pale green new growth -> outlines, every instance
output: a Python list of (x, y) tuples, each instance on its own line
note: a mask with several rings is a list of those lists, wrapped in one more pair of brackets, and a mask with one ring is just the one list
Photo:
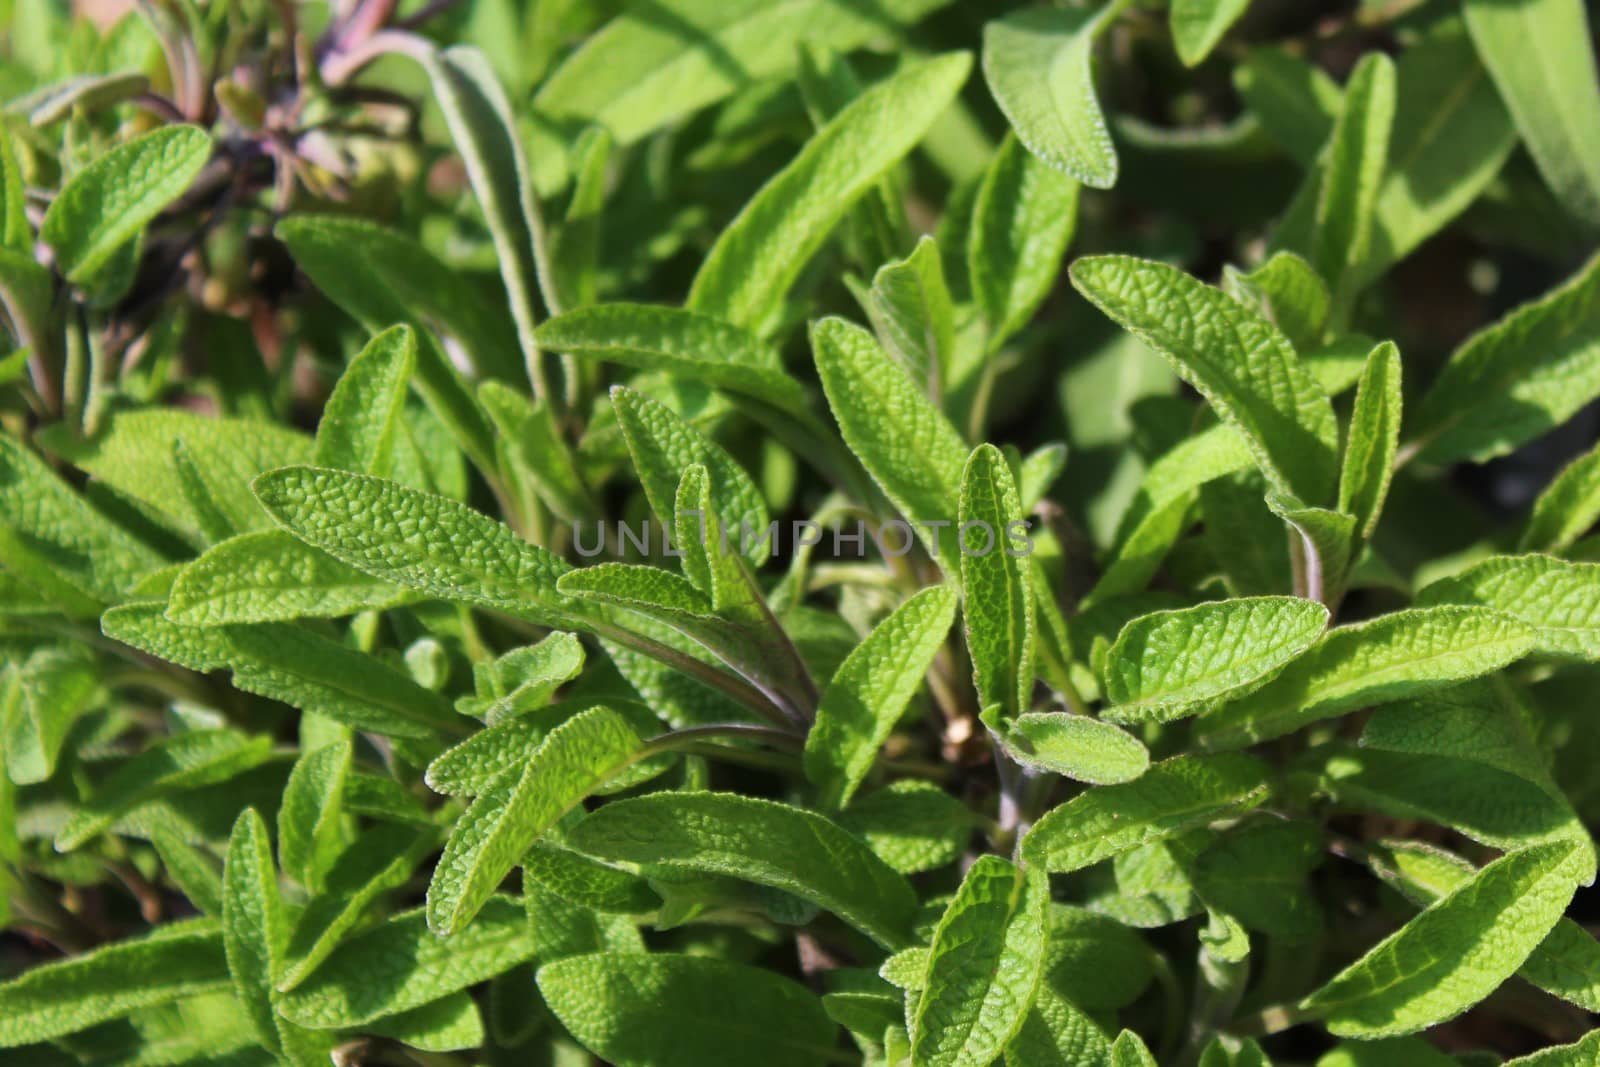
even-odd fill
[(401, 424), (417, 353), (415, 334), (408, 326), (396, 326), (375, 336), (344, 370), (326, 403), (318, 426), (312, 463), (387, 478), (393, 467), (397, 433), (401, 433)]
[(646, 497), (661, 522), (668, 525), (674, 521), (679, 483), (685, 470), (692, 465), (704, 466), (709, 478), (710, 512), (699, 517), (705, 538), (725, 539), (737, 551), (749, 542), (748, 562), (759, 568), (771, 547), (765, 535), (768, 517), (765, 501), (745, 470), (723, 449), (669, 409), (631, 389), (616, 386), (610, 396)]
[(867, 310), (878, 335), (886, 347), (930, 397), (939, 398), (950, 380), (956, 345), (955, 309), (943, 269), (938, 248), (931, 237), (922, 237), (909, 257), (881, 267), (872, 280)]
[(946, 525), (936, 536), (921, 523), (948, 522), (958, 513), (961, 475), (969, 451), (955, 427), (875, 341), (867, 331), (838, 318), (827, 318), (811, 327), (811, 346), (823, 387), (845, 443), (929, 547), (939, 555), (947, 575), (959, 565), (953, 560), (959, 553), (954, 531)]

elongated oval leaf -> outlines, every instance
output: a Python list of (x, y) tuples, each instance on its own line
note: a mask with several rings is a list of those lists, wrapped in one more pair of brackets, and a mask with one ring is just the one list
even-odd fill
[(1137, 738), (1110, 723), (1080, 715), (1061, 713), (1026, 713), (1008, 723), (1001, 739), (1013, 756), (1022, 763), (1091, 784), (1116, 784), (1138, 778), (1149, 766), (1149, 752)]
[(1492, 608), (1532, 626), (1537, 635), (1537, 652), (1592, 661), (1600, 659), (1600, 563), (1570, 563), (1547, 556), (1530, 555), (1514, 557), (1495, 557), (1478, 564), (1453, 577), (1432, 584), (1418, 594), (1418, 605), (1465, 604)]
[(1334, 128), (1325, 164), (1319, 172), (1320, 187), (1315, 214), (1315, 229), (1310, 260), (1341, 301), (1350, 298), (1350, 276), (1367, 257), (1387, 155), (1396, 104), (1396, 81), (1394, 64), (1381, 52), (1366, 55), (1352, 73), (1345, 95), (1344, 110)]
[(1113, 703), (1105, 715), (1115, 721), (1166, 720), (1199, 711), (1205, 703), (1261, 683), (1314, 644), (1326, 627), (1330, 616), (1324, 605), (1294, 597), (1260, 597), (1204, 603), (1191, 608), (1149, 614), (1129, 622), (1121, 631), (1106, 657), (1106, 694)]
[(1184, 756), (1154, 764), (1139, 778), (1128, 783), (1095, 787), (1049, 812), (1032, 827), (1022, 843), (1023, 858), (1050, 871), (1074, 871), (1190, 828), (1245, 810), (1261, 802), (1269, 791), (1265, 766), (1250, 757), (1234, 754)]
[(354, 568), (282, 530), (268, 530), (236, 535), (211, 547), (177, 574), (167, 607), (167, 618), (190, 627), (282, 621), (308, 617), (332, 618), (395, 604), (409, 596), (402, 588)]
[(40, 237), (54, 249), (58, 269), (72, 282), (87, 282), (172, 201), (184, 192), (206, 164), (212, 149), (211, 138), (198, 127), (177, 125), (151, 131), (107, 152), (73, 176), (51, 204), (42, 223)]
[(1089, 9), (1022, 10), (985, 24), (982, 67), (991, 92), (1019, 138), (1036, 157), (1073, 178), (1095, 188), (1110, 188), (1117, 181), (1118, 159), (1095, 93), (1092, 68), (1092, 49), (1095, 38), (1122, 4), (1107, 4), (1097, 12)]
[(1413, 1032), (1452, 1018), (1486, 996), (1513, 974), (1559, 919), (1582, 876), (1583, 850), (1577, 843), (1559, 842), (1510, 853), (1488, 865), (1468, 882), (1446, 895), (1305, 1000), (1304, 1007), (1324, 1018), (1334, 1034), (1372, 1038)]
[(575, 848), (604, 859), (641, 863), (660, 863), (739, 878), (780, 889), (831, 911), (887, 947), (905, 947), (916, 898), (907, 882), (872, 853), (863, 842), (819, 814), (775, 802), (721, 793), (659, 793), (607, 804), (575, 826), (568, 839)]
[(1207, 397), (1220, 416), (1240, 431), (1268, 482), (1280, 491), (1314, 504), (1331, 499), (1334, 490), (1338, 430), (1327, 395), (1298, 361), (1290, 344), (1275, 327), (1221, 292), (1172, 267), (1123, 256), (1101, 256), (1081, 258), (1070, 268), (1074, 285), (1100, 309), (1167, 359), (1179, 375)]
[(551, 732), (524, 765), (509, 769), (465, 811), (453, 829), (429, 886), (427, 912), (430, 927), (445, 937), (466, 926), (537, 838), (573, 807), (636, 758), (641, 743), (632, 729), (614, 711), (598, 706), (582, 713)]
[[(1592, 1012), (1600, 1002), (1600, 941), (1571, 918), (1562, 918), (1529, 956), (1517, 975), (1551, 993)], [(1377, 844), (1370, 850), (1368, 863), (1378, 876), (1413, 901), (1426, 906), (1470, 880), (1478, 872), (1469, 861), (1434, 846), (1414, 842), (1390, 841)]]
[(400, 913), (350, 939), (333, 952), (310, 978), (280, 999), (280, 1011), (295, 1023), (315, 1029), (349, 1028), (420, 1006), (475, 985), (532, 958), (533, 944), (522, 906), (509, 898), (497, 897), (484, 902), (475, 922), (451, 938), (440, 938), (428, 927), (421, 909)]
[(1048, 881), (1041, 873), (1027, 874), (998, 856), (984, 855), (971, 867), (934, 931), (926, 971), (926, 982), (913, 1015), (913, 1061), (931, 1067), (978, 1067), (992, 1063), (1021, 1026), (1037, 990), (1043, 971)]
[(288, 932), (265, 823), (252, 807), (241, 813), (229, 838), (223, 877), (223, 940), (235, 992), (259, 1041), (270, 1050), (282, 1052), (273, 1003), (275, 972), (287, 941)]
[(971, 61), (967, 53), (954, 53), (915, 63), (862, 95), (818, 132), (797, 157), (763, 187), (722, 234), (697, 272), (688, 301), (689, 308), (759, 331), (764, 330), (795, 279), (847, 209), (916, 144), (957, 93), (969, 73)]
[(880, 268), (873, 279), (867, 306), (875, 329), (888, 350), (932, 398), (941, 396), (949, 379), (956, 346), (955, 308), (942, 265), (939, 250), (931, 237), (923, 236), (910, 256)]
[[(276, 988), (285, 993), (303, 983), (362, 921), (376, 898), (406, 882), (423, 855), (436, 847), (437, 833), (431, 826), (419, 833), (412, 826), (381, 824), (364, 831), (335, 861), (321, 884), (321, 891), (311, 899), (294, 923)], [(355, 773), (347, 776), (346, 794), (354, 793), (360, 778)], [(345, 805), (354, 810), (355, 803)]]
[[(812, 326), (812, 349), (827, 398), (846, 443), (893, 504), (912, 524), (948, 573), (956, 569), (959, 551), (951, 522), (958, 513), (960, 478), (968, 451), (956, 429), (866, 331), (841, 319), (828, 318)], [(927, 523), (945, 523), (941, 532), (932, 532)]]
[(467, 170), (476, 199), (484, 213), (531, 378), (537, 391), (543, 384), (537, 366), (539, 355), (535, 337), (534, 297), (536, 288), (543, 286), (545, 299), (557, 313), (561, 310), (559, 296), (552, 291), (544, 231), (520, 137), (515, 128), (509, 102), (483, 51), (467, 45), (441, 50), (428, 50), (417, 55), (432, 83), (436, 97)]
[(764, 969), (712, 958), (664, 953), (603, 953), (573, 956), (539, 968), (538, 989), (558, 1018), (587, 1049), (618, 1067), (695, 1067), (714, 1062), (762, 1063), (783, 1067), (808, 1067), (833, 1057), (836, 1028), (817, 998), (798, 983)]
[(870, 769), (878, 751), (918, 689), (953, 620), (956, 603), (955, 591), (943, 585), (920, 591), (879, 624), (845, 659), (824, 691), (805, 743), (804, 764), (807, 776), (819, 789), (823, 806), (836, 809), (846, 806)]
[(1419, 405), (1411, 436), (1419, 458), (1441, 464), (1466, 459), (1480, 461), (1499, 456), (1565, 422), (1600, 392), (1600, 259), (1598, 255), (1562, 286), (1521, 307), (1467, 340), (1452, 356)]
[(370, 575), (443, 598), (483, 604), (543, 621), (558, 618), (568, 604), (555, 590), (555, 581), (570, 568), (556, 556), (519, 538), (511, 529), (462, 504), (376, 478), (315, 467), (288, 467), (263, 474), (252, 484), (257, 497), (275, 520), (301, 540)]
[(1568, 211), (1591, 226), (1600, 226), (1600, 146), (1586, 133), (1600, 125), (1600, 90), (1589, 24), (1581, 0), (1521, 0), (1515, 3), (1467, 0), (1462, 7), (1474, 43), (1539, 170)]
[(517, 336), (502, 312), (425, 249), (402, 235), (359, 219), (293, 215), (279, 223), (274, 232), (287, 245), (297, 264), (327, 296), (371, 332), (381, 331), (398, 322), (411, 325), (417, 340), (415, 379), (420, 393), (474, 463), (487, 472), (496, 469), (493, 431), (466, 380), (427, 325), (435, 323), (460, 340), (480, 373), (507, 379), (516, 372), (514, 359), (507, 358), (518, 349)]
[(140, 1008), (229, 989), (229, 973), (221, 936), (214, 925), (195, 925), (181, 929), (166, 928), (156, 937), (118, 942), (72, 958), (37, 967), (0, 986), (0, 1047), (13, 1047), (49, 1040), (111, 1020)]
[(687, 467), (698, 464), (706, 468), (712, 512), (701, 517), (709, 536), (725, 537), (742, 547), (749, 540), (754, 542), (747, 557), (750, 564), (759, 568), (771, 546), (766, 539), (745, 538), (745, 530), (764, 534), (767, 524), (767, 505), (747, 473), (727, 452), (665, 406), (636, 391), (618, 385), (611, 392), (612, 401), (642, 485), (654, 511), (664, 524), (675, 520), (678, 485)]
[(1517, 131), (1491, 80), (1459, 24), (1445, 22), (1399, 55), (1396, 65), (1398, 86), (1388, 163), (1376, 206), (1376, 219), (1369, 259), (1357, 268), (1363, 278), (1374, 277), (1405, 256), (1464, 211), (1493, 180), (1517, 144)]
[(1401, 424), (1401, 365), (1398, 351), (1392, 342), (1383, 342), (1369, 354), (1359, 385), (1346, 442), (1339, 489), (1339, 510), (1354, 517), (1361, 537), (1370, 538), (1380, 516), (1392, 477)]
[(313, 893), (321, 888), (324, 874), (335, 861), (343, 843), (341, 822), (344, 787), (350, 770), (352, 744), (348, 739), (303, 752), (290, 774), (277, 818), (279, 861), (284, 871)]
[(436, 732), (461, 732), (461, 721), (441, 698), (396, 669), (310, 630), (286, 623), (193, 627), (170, 622), (161, 603), (133, 603), (107, 612), (102, 618), (102, 631), (108, 636), (170, 662), (198, 671), (231, 669), (235, 687), (318, 713), (355, 727), (399, 737), (427, 737)]
[(402, 324), (377, 335), (349, 363), (326, 402), (318, 425), (313, 464), (387, 477), (393, 466), (396, 436), (401, 430), (404, 405), (417, 355), (416, 335), (412, 329)]
[(1015, 138), (1007, 138), (991, 163), (977, 195), (967, 249), (968, 271), (973, 289), (990, 330), (988, 348), (995, 349), (1028, 322), (1059, 276), (1062, 257), (1076, 230), (1079, 186), (1026, 151)]
[(1234, 73), (1234, 85), (1252, 113), (1273, 138), (1303, 167), (1314, 166), (1341, 109), (1341, 89), (1322, 69), (1305, 59), (1279, 48), (1258, 48), (1251, 51)]
[(1600, 447), (1574, 460), (1558, 474), (1536, 501), (1518, 544), (1520, 551), (1559, 553), (1570, 547), (1600, 520)]
[(1529, 627), (1504, 614), (1480, 608), (1447, 606), (1405, 610), (1330, 631), (1317, 645), (1266, 686), (1201, 718), (1198, 729), (1202, 743), (1211, 747), (1233, 747), (1277, 737), (1311, 723), (1371, 704), (1394, 700), (1492, 672), (1526, 655), (1536, 644), (1536, 635)]
[(968, 648), (973, 664), (974, 679), (983, 707), (999, 706), (1005, 715), (1018, 716), (1030, 709), (1034, 684), (1035, 640), (1033, 573), (1030, 559), (1015, 552), (1013, 539), (1018, 528), (1027, 529), (1015, 483), (1005, 457), (991, 444), (974, 449), (963, 473), (959, 511), (964, 622)]

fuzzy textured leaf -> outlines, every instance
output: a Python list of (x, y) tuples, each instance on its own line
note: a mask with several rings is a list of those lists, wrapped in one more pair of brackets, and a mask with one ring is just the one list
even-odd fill
[(1405, 610), (1329, 631), (1318, 644), (1264, 687), (1201, 718), (1198, 729), (1202, 743), (1211, 747), (1232, 747), (1260, 742), (1363, 706), (1395, 700), (1490, 673), (1526, 655), (1536, 645), (1535, 631), (1505, 614), (1480, 608), (1446, 606)]
[(1296, 597), (1261, 597), (1203, 603), (1194, 607), (1145, 615), (1126, 624), (1106, 655), (1106, 694), (1113, 703), (1106, 714), (1112, 721), (1168, 720), (1201, 711), (1206, 703), (1257, 686), (1311, 647), (1324, 632), (1330, 616), (1323, 605)]
[(1326, 1019), (1329, 1029), (1337, 1035), (1370, 1038), (1415, 1032), (1453, 1017), (1492, 992), (1522, 964), (1560, 917), (1581, 877), (1582, 849), (1577, 844), (1557, 842), (1510, 853), (1483, 868), (1471, 880), (1446, 895), (1306, 999), (1304, 1007)]
[(819, 814), (775, 802), (721, 793), (661, 793), (609, 803), (578, 824), (569, 835), (573, 847), (606, 860), (660, 864), (740, 878), (791, 893), (829, 910), (888, 948), (905, 947), (916, 897), (905, 879), (872, 854), (862, 841)]
[(689, 308), (759, 332), (765, 331), (791, 285), (845, 211), (914, 146), (954, 97), (970, 72), (971, 60), (967, 53), (952, 53), (915, 63), (861, 95), (827, 124), (789, 165), (767, 182), (717, 240), (696, 274), (688, 299)]
[(1205, 396), (1223, 419), (1241, 432), (1264, 476), (1277, 490), (1315, 504), (1333, 496), (1338, 433), (1332, 408), (1325, 392), (1299, 363), (1290, 344), (1274, 326), (1221, 292), (1169, 266), (1122, 256), (1100, 256), (1078, 259), (1071, 268), (1072, 283), (1096, 306), (1167, 359), (1178, 373)]
[(1264, 765), (1250, 757), (1234, 754), (1184, 756), (1154, 764), (1139, 778), (1129, 783), (1094, 787), (1044, 815), (1023, 839), (1022, 857), (1049, 870), (1061, 872), (1077, 870), (1179, 832), (1252, 807), (1264, 800), (1269, 789)]
[(1001, 857), (985, 855), (971, 867), (934, 931), (927, 965), (926, 980), (912, 1020), (914, 1061), (932, 1067), (977, 1067), (992, 1063), (1019, 1029), (1035, 995), (1043, 971), (1048, 881), (1042, 874), (1026, 874)]
[(846, 806), (870, 769), (878, 751), (920, 687), (933, 658), (943, 644), (954, 617), (957, 597), (952, 589), (941, 585), (919, 592), (878, 625), (866, 639), (847, 656), (822, 694), (814, 723), (808, 732), (804, 755), (806, 775), (818, 787), (824, 807), (836, 809)]
[(1119, 168), (1116, 152), (1095, 92), (1092, 68), (1094, 39), (1121, 5), (1111, 3), (1097, 12), (1085, 9), (1023, 10), (985, 24), (982, 67), (991, 92), (1022, 143), (1043, 162), (1082, 183), (1104, 189), (1115, 185)]

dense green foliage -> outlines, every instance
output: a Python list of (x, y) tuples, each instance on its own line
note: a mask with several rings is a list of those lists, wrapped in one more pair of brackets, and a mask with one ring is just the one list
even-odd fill
[(3, 2), (0, 64), (0, 1062), (33, 1065), (898, 1065), (956, 1067), (1592, 1065), (1600, 1061), (1595, 825), (1600, 808), (1600, 84), (1583, 0), (464, 0)]

